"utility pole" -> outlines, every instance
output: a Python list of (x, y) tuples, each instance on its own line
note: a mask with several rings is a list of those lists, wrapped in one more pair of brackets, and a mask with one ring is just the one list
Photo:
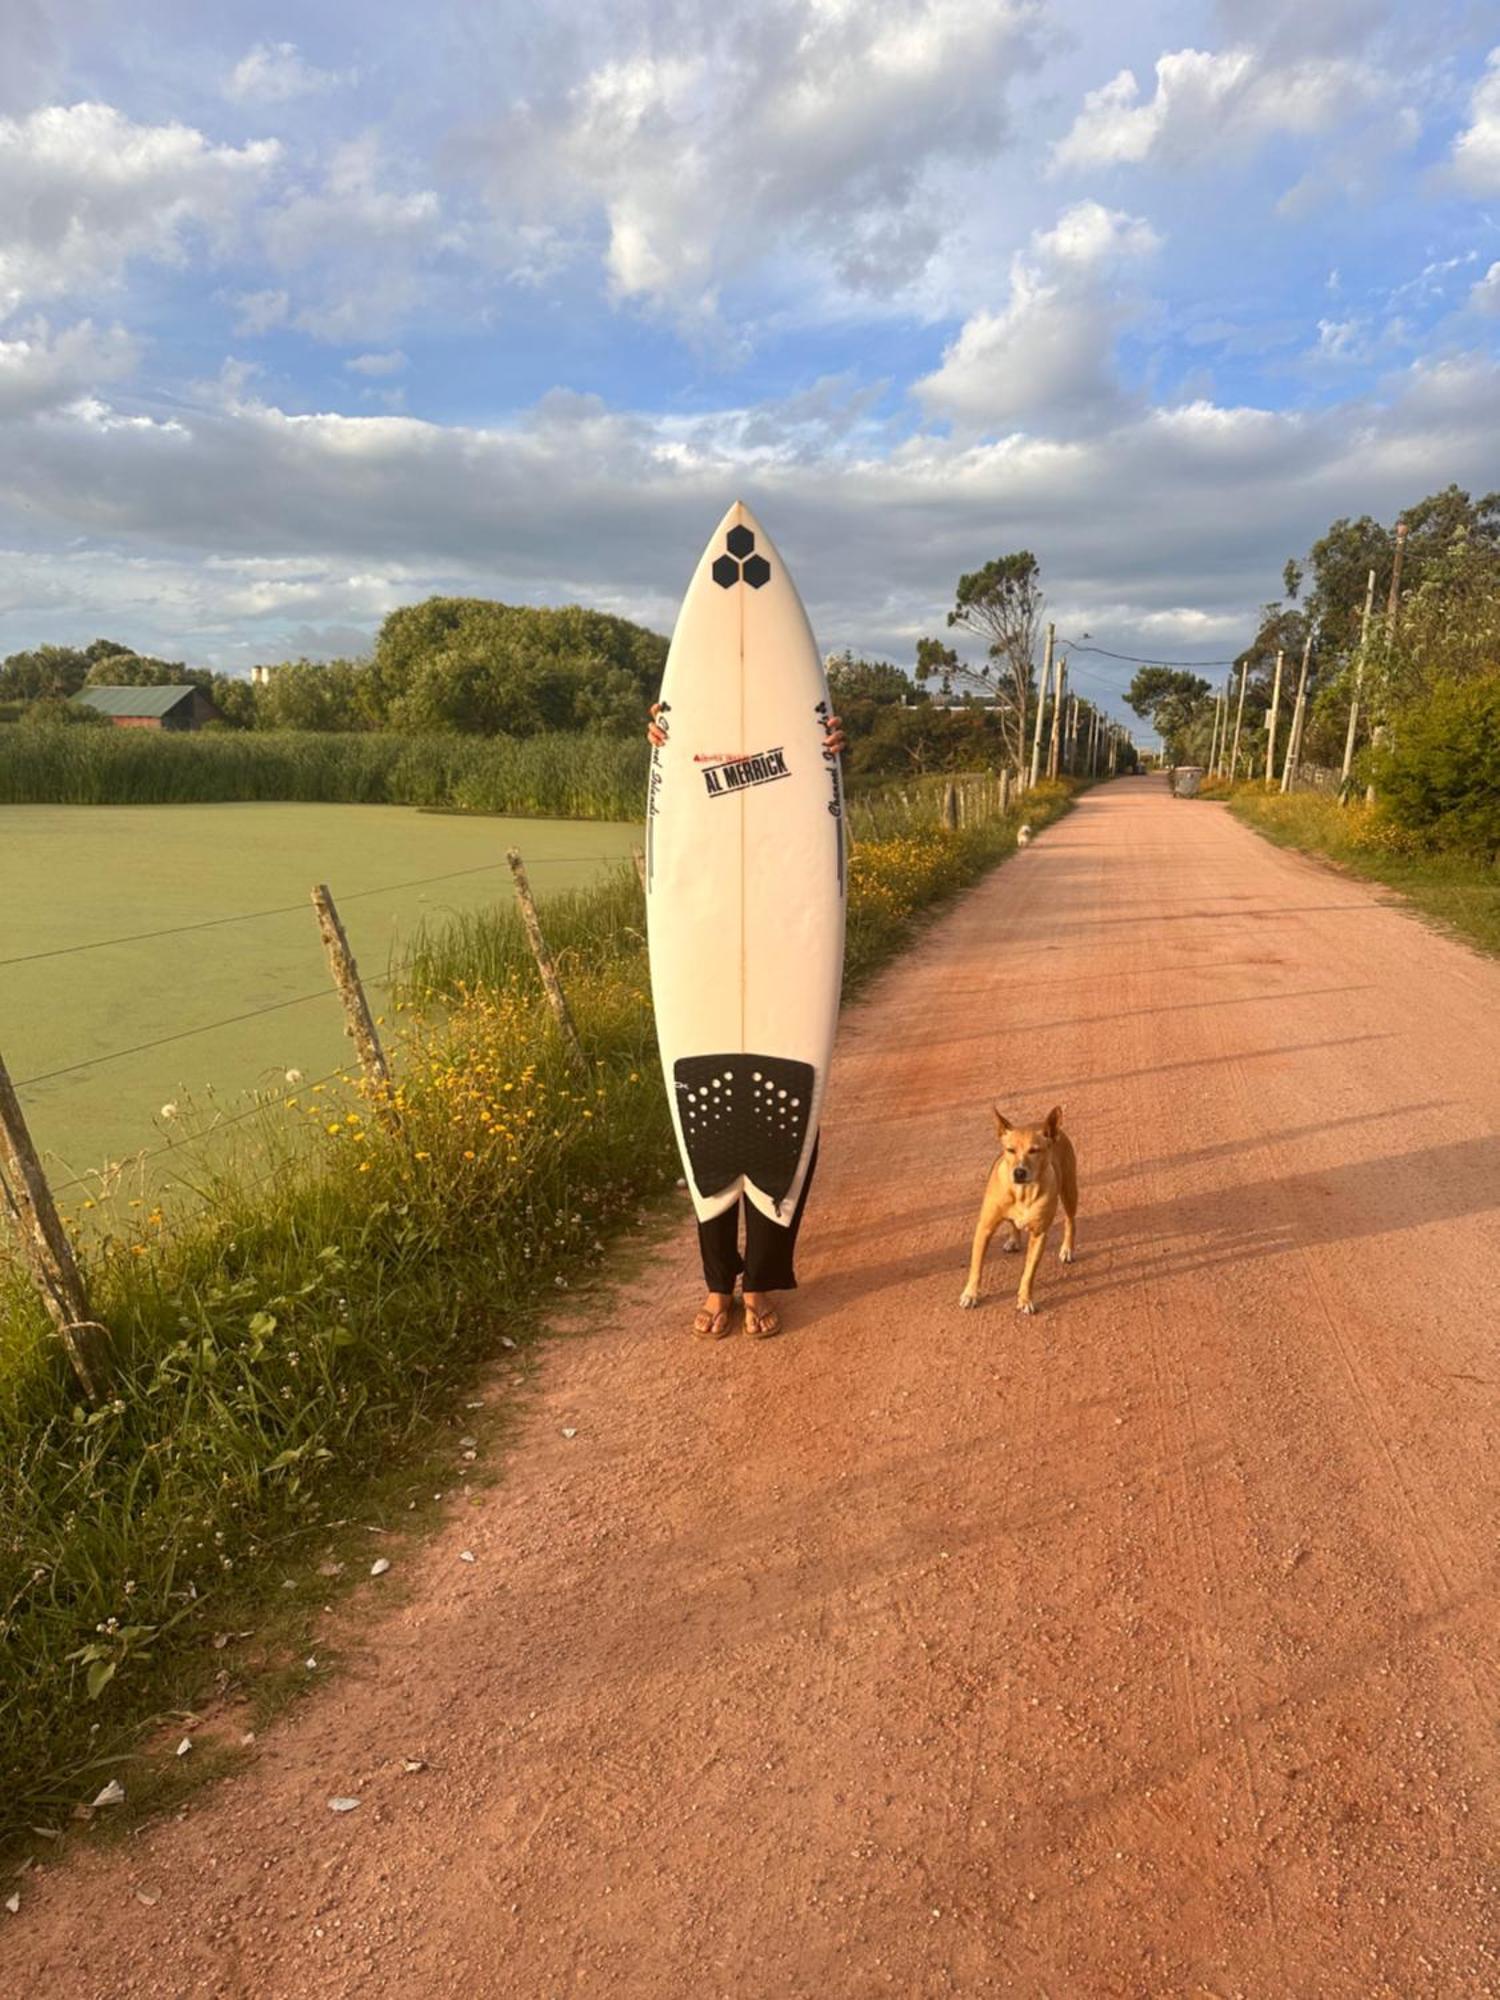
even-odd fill
[(1208, 772), (1209, 779), (1217, 774), (1219, 746), (1220, 724), (1223, 707), (1222, 691), (1216, 691), (1215, 696), (1214, 723)]
[(1051, 723), (1048, 758), (1048, 778), (1055, 780), (1059, 774), (1061, 721), (1066, 677), (1066, 657), (1059, 659), (1055, 672), (1054, 702)]
[[(1390, 663), (1394, 649), (1399, 615), (1400, 584), (1408, 531), (1407, 522), (1398, 519), (1395, 532), (1396, 536), (1392, 572), (1386, 611), (1385, 650), (1388, 688)], [(1372, 731), (1372, 743), (1378, 745), (1384, 741), (1386, 730), (1383, 719)], [(1373, 781), (1366, 788), (1366, 803), (1373, 804), (1376, 795)]]
[(1389, 651), (1394, 645), (1397, 628), (1401, 577), (1409, 525), (1403, 520), (1398, 520), (1395, 532), (1395, 547), (1386, 613), (1386, 644)]
[(1091, 713), (1088, 752), (1088, 771), (1091, 778), (1097, 775), (1097, 761), (1099, 726), (1100, 719), (1098, 709), (1094, 708)]
[(1116, 771), (1119, 738), (1117, 725), (1110, 723), (1109, 745), (1108, 776), (1113, 777)]
[(1312, 632), (1309, 630), (1303, 653), (1288, 740), (1286, 756), (1280, 788), (1283, 794), (1289, 793), (1294, 789), (1296, 767), (1300, 752), (1305, 713), (1306, 686), (1312, 643)]
[(1362, 689), (1365, 671), (1376, 581), (1376, 571), (1372, 566), (1367, 575), (1367, 588), (1362, 617), (1354, 690), (1351, 702), (1340, 781), (1342, 790), (1349, 782), (1356, 739)]
[(1267, 785), (1274, 781), (1275, 771), (1275, 747), (1278, 723), (1284, 654), (1279, 648), (1276, 654), (1272, 698), (1267, 724), (1267, 758), (1265, 770), (1265, 781)]
[(1236, 777), (1245, 702), (1248, 671), (1248, 656), (1241, 662), (1239, 694), (1229, 772), (1229, 779), (1232, 786)]
[(1030, 770), (1029, 787), (1034, 788), (1039, 780), (1043, 723), (1049, 679), (1052, 675), (1055, 643), (1055, 624), (1049, 622), (1046, 633), (1044, 657), (1035, 724)]
[(1078, 762), (1079, 717), (1079, 698), (1075, 695), (1071, 698), (1066, 767), (1070, 775), (1076, 773)]

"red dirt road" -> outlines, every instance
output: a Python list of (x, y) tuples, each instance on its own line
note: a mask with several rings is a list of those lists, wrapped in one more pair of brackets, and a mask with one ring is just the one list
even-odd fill
[[(582, 1336), (554, 1344), (501, 1484), (400, 1560), (411, 1598), (376, 1625), (360, 1664), (263, 1740), (253, 1765), (172, 1822), (24, 1884), (21, 1917), (0, 1920), (0, 1990), (70, 2000), (127, 1997), (726, 1996), (1200, 1996), (1369, 2000), (1497, 1993), (1496, 1506), (1500, 970), (1346, 880), (1262, 843), (1212, 805), (1171, 802), (1158, 780), (1107, 786), (966, 899), (846, 1020), (798, 1296), (781, 1342), (694, 1343), (683, 1330), (696, 1298), (687, 1224)], [(1014, 1313), (1015, 1259), (992, 1258), (984, 1310), (956, 1306), (998, 1098), (1015, 1117), (1064, 1101), (1082, 1167), (1078, 1264), (1043, 1263), (1035, 1319)]]

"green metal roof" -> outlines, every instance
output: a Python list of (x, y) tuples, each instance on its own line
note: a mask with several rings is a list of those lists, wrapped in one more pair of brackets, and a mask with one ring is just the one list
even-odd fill
[(109, 715), (128, 717), (164, 717), (197, 690), (191, 683), (161, 686), (92, 686), (84, 689), (72, 699)]

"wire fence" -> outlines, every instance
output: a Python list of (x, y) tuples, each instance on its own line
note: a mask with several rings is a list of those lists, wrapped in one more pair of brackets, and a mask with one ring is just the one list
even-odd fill
[[(317, 988), (267, 999), (227, 1015), (181, 1027), (13, 1079), (13, 1087), (20, 1097), (53, 1082), (108, 1070), (110, 1066), (176, 1044), (237, 1027), (281, 1012), (340, 999), (338, 987), (326, 978)], [(318, 1091), (348, 1072), (342, 1066), (279, 1094), (259, 1092), (245, 1109), (215, 1115), (204, 1128), (127, 1152), (125, 1159), (51, 1183), (54, 1195), (89, 1187), (173, 1153), (194, 1150), (219, 1133), (289, 1103), (300, 1092)], [(21, 966), (260, 922), (271, 917), (298, 915), (308, 924), (309, 949), (316, 950), (316, 931), (309, 900), (20, 953), (0, 959), (0, 968)], [(340, 906), (485, 874), (509, 874), (509, 863), (502, 860), (339, 893)], [(629, 855), (615, 854), (541, 856), (528, 864), (530, 870), (629, 865)], [(369, 993), (389, 992), (413, 964), (409, 956), (361, 982)]]

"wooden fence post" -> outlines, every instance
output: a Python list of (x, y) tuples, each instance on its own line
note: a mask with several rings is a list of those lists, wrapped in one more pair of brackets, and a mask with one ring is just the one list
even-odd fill
[(8, 1071), (0, 1059), (0, 1193), (22, 1257), (41, 1296), (77, 1378), (90, 1402), (99, 1400), (107, 1385), (111, 1357), (107, 1329), (91, 1316), (86, 1288), (70, 1243), (54, 1203)]
[(953, 780), (949, 778), (946, 782), (942, 798), (940, 812), (940, 823), (946, 830), (956, 830), (958, 825), (957, 791)]
[(1000, 777), (999, 808), (1002, 817), (1008, 813), (1010, 804), (1011, 773), (1008, 766), (1003, 769)]
[(391, 1077), (388, 1064), (348, 941), (328, 886), (320, 883), (311, 890), (311, 897), (333, 978), (345, 1012), (345, 1033), (353, 1040), (361, 1069), (381, 1117), (393, 1127), (400, 1123), (390, 1096)]
[(522, 857), (516, 849), (507, 851), (507, 858), (513, 877), (518, 908), (546, 995), (555, 1017), (564, 1046), (570, 1061), (580, 1076), (588, 1076), (588, 1064), (549, 949), (543, 935)]
[(637, 846), (632, 848), (632, 856), (641, 888), (645, 890), (647, 885), (646, 862), (644, 851), (641, 847)]

